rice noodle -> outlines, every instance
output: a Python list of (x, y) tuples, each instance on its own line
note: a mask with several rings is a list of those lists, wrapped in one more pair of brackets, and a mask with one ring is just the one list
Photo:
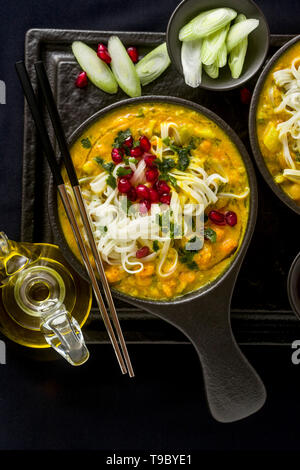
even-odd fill
[(221, 192), (218, 194), (219, 198), (228, 198), (243, 199), (249, 195), (250, 191), (251, 190), (247, 187), (245, 191), (241, 194), (229, 193)]
[(143, 159), (141, 159), (137, 166), (133, 176), (131, 179), (132, 184), (137, 184), (141, 183), (144, 179), (145, 175), (145, 171), (144, 173), (146, 167), (145, 160)]
[[(249, 187), (245, 193), (240, 195), (219, 192), (219, 185), (228, 183), (228, 178), (216, 173), (209, 174), (200, 166), (191, 161), (188, 169), (184, 172), (174, 168), (168, 175), (174, 178), (181, 191), (181, 196), (175, 191), (171, 191), (170, 207), (152, 203), (151, 210), (146, 214), (141, 214), (134, 204), (128, 210), (126, 198), (116, 189), (111, 188), (107, 183), (107, 174), (104, 170), (97, 176), (84, 178), (80, 180), (88, 214), (91, 221), (97, 247), (103, 259), (107, 264), (121, 266), (126, 273), (134, 274), (143, 270), (144, 264), (160, 257), (157, 266), (157, 275), (161, 278), (166, 278), (175, 272), (178, 262), (178, 252), (173, 246), (174, 242), (169, 233), (164, 234), (162, 228), (158, 223), (158, 217), (172, 214), (172, 223), (178, 227), (179, 234), (173, 238), (181, 238), (189, 233), (188, 225), (182, 218), (182, 196), (192, 216), (198, 216), (202, 214), (206, 207), (217, 202), (219, 197), (234, 197), (239, 198), (246, 197), (249, 193)], [(182, 143), (177, 124), (170, 122), (163, 122), (161, 126), (161, 136), (153, 136), (151, 140), (152, 152), (160, 159), (175, 153), (164, 139), (173, 137), (177, 145)], [(130, 182), (134, 184), (145, 183), (145, 160), (141, 159), (137, 165), (129, 161), (129, 166), (135, 172)], [(136, 258), (136, 252), (141, 246), (148, 246), (151, 251), (154, 239), (159, 243), (159, 248), (143, 258)], [(119, 168), (126, 166), (123, 162), (115, 166), (112, 175), (117, 178)], [(74, 201), (73, 193), (68, 185), (68, 192)], [(166, 261), (172, 259), (171, 265), (166, 269)]]
[(180, 135), (178, 131), (178, 125), (172, 122), (165, 122), (161, 123), (161, 137), (162, 139), (166, 139), (167, 137), (171, 137), (171, 130), (173, 130), (175, 141), (176, 144), (179, 145), (181, 144), (181, 139)]
[[(177, 266), (178, 258), (178, 253), (176, 249), (170, 248), (170, 244), (171, 240), (166, 240), (168, 241), (164, 242), (163, 247), (161, 250), (159, 263), (157, 267), (157, 273), (159, 277), (164, 278), (169, 277), (175, 270)], [(166, 259), (170, 250), (173, 250), (175, 253), (175, 259), (172, 265), (168, 271), (164, 272), (163, 269)]]
[(290, 180), (291, 181), (296, 183), (300, 183), (300, 170), (290, 169), (285, 169), (283, 172), (283, 176)]

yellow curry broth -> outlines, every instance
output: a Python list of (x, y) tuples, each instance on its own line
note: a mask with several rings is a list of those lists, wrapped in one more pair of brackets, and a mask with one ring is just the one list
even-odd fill
[[(298, 42), (280, 57), (269, 73), (262, 90), (259, 100), (256, 119), (257, 129), (257, 133), (260, 149), (265, 161), (266, 165), (275, 181), (296, 203), (300, 205), (300, 184), (290, 181), (282, 176), (282, 171), (287, 167), (283, 153), (283, 147), (280, 141), (276, 125), (289, 119), (290, 115), (284, 111), (280, 113), (275, 113), (274, 109), (281, 103), (281, 94), (280, 90), (275, 83), (273, 76), (274, 72), (290, 67), (293, 61), (296, 57), (300, 57), (300, 42)], [(295, 154), (289, 145), (291, 155), (296, 164), (296, 168), (300, 170), (300, 163), (297, 159)], [(273, 86), (274, 96), (274, 105), (270, 96), (270, 90)], [(289, 143), (291, 143), (291, 139), (289, 135)]]
[[(200, 137), (198, 146), (191, 152), (191, 162), (202, 166), (209, 175), (216, 172), (229, 178), (229, 183), (222, 188), (223, 192), (243, 193), (248, 185), (247, 173), (237, 148), (223, 131), (213, 122), (204, 116), (187, 108), (171, 104), (149, 103), (140, 105), (133, 105), (113, 111), (92, 125), (78, 140), (70, 150), (79, 178), (96, 175), (104, 170), (93, 160), (98, 156), (107, 162), (111, 161), (111, 151), (113, 142), (118, 132), (129, 128), (136, 140), (141, 134), (150, 138), (155, 134), (160, 135), (160, 124), (166, 120), (178, 124), (181, 139), (188, 143), (191, 137)], [(208, 221), (205, 226), (210, 226), (216, 231), (217, 239), (215, 243), (205, 240), (203, 248), (193, 257), (199, 269), (191, 269), (179, 261), (175, 272), (167, 278), (161, 279), (156, 273), (158, 259), (144, 264), (144, 269), (140, 273), (130, 274), (123, 270), (121, 266), (105, 266), (107, 278), (115, 289), (133, 296), (160, 300), (173, 298), (197, 289), (214, 280), (225, 270), (232, 261), (242, 240), (248, 220), (249, 196), (243, 199), (220, 198), (214, 206), (209, 206), (208, 210), (215, 209), (224, 211), (231, 210), (236, 212), (239, 222), (234, 226), (217, 226)], [(80, 259), (78, 250), (65, 214), (59, 201), (59, 216), (64, 235), (72, 251)], [(87, 138), (91, 143), (91, 147), (87, 149), (83, 147), (82, 140)], [(175, 240), (175, 246), (180, 248), (181, 240)], [(172, 264), (172, 258), (165, 263)], [(67, 174), (63, 171), (64, 179)]]

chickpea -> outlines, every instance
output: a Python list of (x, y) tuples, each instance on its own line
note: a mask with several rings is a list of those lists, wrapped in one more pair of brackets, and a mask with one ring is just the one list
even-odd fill
[(122, 270), (117, 266), (111, 266), (105, 270), (105, 273), (109, 283), (114, 283), (120, 281), (124, 276), (124, 271)]
[(207, 267), (212, 257), (212, 248), (210, 245), (206, 244), (204, 244), (203, 248), (194, 256), (194, 260), (200, 268), (204, 268)]
[(295, 183), (290, 186), (288, 191), (291, 198), (295, 200), (300, 200), (300, 185), (299, 183)]
[(95, 171), (97, 168), (97, 163), (93, 161), (87, 161), (83, 166), (82, 168), (83, 172), (87, 174), (88, 175), (93, 175)]

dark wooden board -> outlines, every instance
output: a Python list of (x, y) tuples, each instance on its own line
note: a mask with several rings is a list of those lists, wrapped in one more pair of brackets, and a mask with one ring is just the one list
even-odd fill
[[(299, 249), (297, 229), (299, 222), (297, 215), (282, 204), (271, 191), (257, 171), (259, 194), (259, 205), (258, 218), (254, 236), (237, 281), (232, 303), (232, 323), (237, 340), (241, 344), (289, 344), (300, 335), (300, 325), (290, 308), (286, 290), (286, 281), (289, 268)], [(27, 32), (25, 48), (26, 64), (35, 85), (34, 62), (38, 60), (44, 61), (57, 102), (67, 136), (71, 134), (81, 122), (103, 107), (127, 97), (120, 89), (117, 95), (107, 95), (90, 84), (86, 90), (78, 90), (73, 84), (80, 69), (71, 52), (71, 43), (75, 40), (81, 40), (95, 47), (100, 42), (106, 43), (112, 32), (35, 29)], [(41, 151), (29, 110), (25, 104), (24, 129), (23, 183), (21, 234), (23, 241), (52, 242), (53, 238), (48, 219), (47, 198), (49, 171)], [(187, 87), (178, 72), (171, 66), (162, 77), (143, 89), (143, 95), (151, 94), (177, 96), (200, 103), (220, 115), (239, 135), (251, 153), (248, 138), (248, 105), (241, 103), (239, 89), (225, 93), (213, 92)], [(129, 343), (185, 343), (186, 339), (181, 333), (162, 321), (123, 302), (116, 301), (125, 336)], [(142, 55), (165, 40), (165, 33), (115, 32), (126, 45), (136, 45)], [(107, 334), (93, 309), (85, 329), (85, 336), (88, 343), (104, 343), (108, 341)], [(271, 37), (271, 43), (269, 57), (293, 36), (276, 35)], [(247, 86), (251, 91), (256, 83), (257, 76)], [(49, 129), (53, 139), (50, 124)]]

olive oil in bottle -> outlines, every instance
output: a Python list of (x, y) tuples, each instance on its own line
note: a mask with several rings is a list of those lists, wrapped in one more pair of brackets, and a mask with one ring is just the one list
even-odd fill
[(39, 244), (19, 243), (9, 240), (4, 233), (0, 231), (0, 331), (11, 340), (28, 347), (38, 348), (51, 347), (73, 365), (80, 365), (88, 359), (89, 353), (86, 347), (81, 329), (88, 316), (91, 306), (92, 294), (90, 285), (80, 278), (77, 274), (66, 262), (57, 246), (48, 244)]

